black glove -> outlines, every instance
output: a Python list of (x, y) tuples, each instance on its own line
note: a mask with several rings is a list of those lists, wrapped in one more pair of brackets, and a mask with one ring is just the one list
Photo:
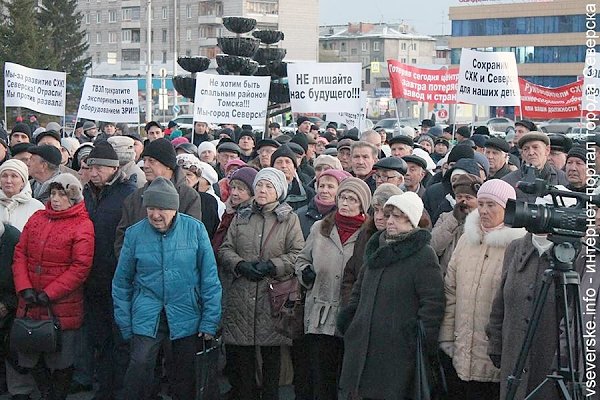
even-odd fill
[(238, 274), (252, 281), (259, 281), (262, 277), (255, 267), (255, 264), (246, 261), (242, 261), (237, 264), (235, 269)]
[(47, 306), (50, 304), (50, 300), (46, 292), (42, 291), (41, 291), (37, 293), (37, 299), (36, 303), (43, 306)]
[(462, 203), (456, 203), (453, 209), (453, 215), (457, 221), (461, 224), (465, 221), (467, 214), (468, 216), (469, 210), (466, 204)]
[(37, 301), (37, 296), (35, 290), (31, 288), (27, 289), (25, 289), (19, 292), (19, 294), (26, 304), (35, 304)]
[(309, 285), (313, 284), (316, 278), (316, 274), (312, 266), (308, 266), (302, 270), (302, 278), (303, 282), (307, 285)]
[(489, 357), (495, 367), (499, 369), (501, 368), (501, 355), (494, 354), (490, 354)]
[(255, 270), (261, 275), (261, 277), (269, 276), (273, 276), (275, 273), (275, 266), (271, 261), (267, 260), (268, 261), (263, 261), (257, 262), (254, 266)]

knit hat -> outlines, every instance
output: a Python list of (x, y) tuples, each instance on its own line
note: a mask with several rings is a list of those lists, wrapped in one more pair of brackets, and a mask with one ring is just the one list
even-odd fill
[(469, 127), (467, 126), (461, 126), (456, 130), (456, 134), (459, 135), (460, 135), (465, 138), (470, 138), (471, 136), (471, 131)]
[(162, 177), (158, 177), (152, 181), (143, 194), (143, 207), (153, 207), (170, 210), (179, 210), (179, 195), (171, 181)]
[(240, 181), (246, 185), (251, 195), (254, 195), (253, 183), (257, 174), (257, 170), (251, 167), (241, 167), (232, 174), (229, 181), (230, 185), (232, 181), (236, 180)]
[(274, 187), (276, 191), (278, 197), (278, 201), (283, 201), (287, 197), (287, 193), (288, 185), (286, 178), (283, 172), (272, 167), (268, 167), (260, 170), (256, 175), (252, 186), (253, 192), (255, 192), (257, 183), (261, 180), (265, 180), (271, 183)]
[(353, 177), (350, 177), (343, 180), (339, 186), (337, 191), (338, 197), (342, 192), (347, 190), (353, 192), (359, 199), (361, 207), (363, 213), (367, 213), (370, 206), (371, 198), (371, 192), (369, 186), (361, 179)]
[(490, 167), (489, 162), (485, 155), (479, 152), (474, 152), (474, 158), (478, 165), (484, 170), (486, 177), (489, 175), (489, 169)]
[(96, 128), (97, 128), (96, 124), (94, 122), (90, 121), (85, 121), (82, 127), (82, 128), (84, 132), (91, 129)]
[(479, 189), (481, 186), (482, 182), (479, 176), (474, 175), (466, 173), (458, 176), (452, 183), (452, 187), (454, 194), (459, 194), (459, 193), (472, 195), (472, 196), (476, 197)]
[(180, 154), (176, 156), (177, 163), (182, 169), (190, 170), (200, 176), (200, 171), (201, 167), (200, 160), (195, 156), (191, 154), (183, 153), (185, 154)]
[(147, 144), (141, 155), (143, 157), (147, 156), (155, 159), (160, 162), (164, 165), (173, 170), (175, 170), (177, 165), (176, 154), (175, 150), (171, 144), (168, 139), (163, 138), (159, 138)]
[(352, 177), (352, 175), (346, 171), (339, 169), (341, 170), (335, 169), (329, 169), (327, 170), (322, 172), (317, 180), (317, 183), (324, 176), (328, 176), (332, 177), (336, 179), (338, 183), (338, 185), (346, 179)]
[(432, 127), (427, 131), (427, 135), (432, 136), (430, 137), (436, 138), (440, 137), (443, 133), (443, 132), (442, 128), (438, 125), (436, 125)]
[(108, 143), (112, 146), (118, 157), (120, 165), (124, 165), (129, 162), (134, 161), (135, 157), (134, 143), (134, 139), (129, 137), (121, 136), (115, 136), (108, 138)]
[(242, 137), (247, 136), (251, 138), (254, 143), (256, 143), (256, 139), (253, 132), (250, 130), (242, 130), (239, 135), (238, 140), (238, 144), (239, 142), (239, 141)]
[(272, 167), (275, 163), (276, 159), (282, 157), (286, 157), (291, 159), (293, 163), (295, 168), (297, 168), (297, 160), (296, 153), (292, 151), (292, 149), (287, 145), (283, 145), (274, 151), (271, 157), (271, 165)]
[(408, 218), (414, 228), (417, 228), (420, 220), (423, 214), (424, 207), (421, 198), (415, 193), (410, 191), (397, 195), (391, 196), (385, 204), (385, 206), (394, 206), (404, 213)]
[(474, 151), (471, 147), (462, 145), (457, 145), (452, 148), (449, 154), (448, 159), (448, 163), (455, 162), (462, 158), (473, 159), (474, 157)]
[(419, 144), (424, 141), (429, 143), (431, 147), (432, 150), (434, 146), (434, 142), (431, 136), (430, 136), (426, 134), (425, 135), (421, 135), (416, 139), (416, 143)]
[(46, 161), (51, 164), (57, 166), (61, 165), (62, 156), (59, 149), (53, 146), (49, 145), (43, 145), (39, 146), (30, 147), (29, 152), (39, 156)]
[(373, 206), (378, 205), (382, 206), (385, 205), (389, 198), (395, 195), (398, 195), (403, 193), (402, 189), (395, 185), (388, 183), (383, 183), (376, 189), (372, 196), (371, 205)]
[(60, 139), (61, 145), (61, 147), (65, 149), (69, 154), (71, 158), (80, 145), (80, 143), (77, 138), (73, 137), (64, 137)]
[[(208, 182), (211, 186), (217, 183), (218, 181), (218, 175), (214, 168), (209, 164), (205, 162), (201, 161), (198, 161), (201, 169), (201, 174), (200, 176)], [(194, 157), (196, 156), (191, 156)]]
[(342, 169), (341, 163), (338, 158), (329, 155), (321, 154), (323, 155), (319, 155), (315, 160), (314, 159), (313, 166), (315, 169), (319, 166), (325, 165), (329, 166), (333, 169), (339, 170), (343, 170)]
[(299, 116), (296, 121), (297, 126), (299, 126), (303, 123), (307, 121), (311, 122), (309, 121), (311, 120), (307, 117), (303, 116)]
[(290, 141), (290, 143), (294, 143), (299, 145), (303, 150), (305, 152), (307, 151), (308, 147), (308, 140), (306, 136), (307, 135), (301, 134), (295, 134)]
[(200, 143), (197, 151), (198, 155), (200, 155), (205, 151), (212, 151), (214, 155), (215, 154), (217, 153), (216, 147), (212, 142), (208, 141), (203, 141), (205, 142)]
[(31, 130), (29, 126), (30, 125), (28, 125), (24, 123), (16, 123), (11, 132), (11, 135), (15, 133), (23, 133), (29, 137), (29, 138), (31, 142), (32, 136)]
[(105, 140), (95, 142), (93, 150), (90, 153), (86, 162), (90, 166), (94, 165), (112, 167), (119, 167), (119, 159), (117, 154), (109, 142)]
[(234, 167), (236, 166), (239, 168), (245, 166), (246, 166), (246, 164), (243, 160), (239, 159), (233, 159), (235, 160), (231, 160), (225, 165), (224, 170), (226, 174)]
[(585, 164), (587, 161), (586, 159), (587, 153), (586, 149), (582, 146), (580, 145), (576, 145), (570, 148), (567, 156), (567, 160), (572, 157), (580, 158)]
[(476, 147), (483, 148), (486, 146), (486, 143), (489, 138), (489, 136), (481, 134), (473, 134), (471, 138), (471, 139), (474, 143)]
[(76, 150), (74, 158), (75, 156), (80, 164), (82, 160), (88, 159), (87, 158), (91, 152), (94, 147), (93, 143), (86, 142), (86, 143), (81, 144), (81, 146)]
[(29, 177), (28, 176), (28, 169), (27, 165), (23, 162), (19, 160), (15, 159), (9, 159), (0, 165), (0, 174), (6, 170), (10, 170), (16, 172), (20, 176), (24, 183), (28, 182)]
[(190, 143), (189, 140), (185, 137), (181, 136), (177, 137), (172, 137), (171, 135), (171, 143), (174, 148), (176, 148), (180, 145), (186, 143)]
[(80, 181), (73, 175), (69, 173), (61, 173), (52, 179), (49, 186), (49, 190), (56, 186), (65, 191), (71, 205), (79, 203), (83, 200), (82, 189), (82, 185)]
[(477, 195), (477, 199), (489, 199), (494, 201), (499, 204), (505, 209), (508, 199), (516, 200), (516, 194), (515, 190), (512, 185), (502, 180), (498, 179), (492, 179), (483, 183), (479, 189)]

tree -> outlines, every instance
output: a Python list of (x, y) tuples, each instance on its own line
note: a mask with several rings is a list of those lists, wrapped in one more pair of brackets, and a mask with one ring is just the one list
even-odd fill
[(40, 8), (37, 18), (40, 27), (44, 29), (50, 41), (50, 47), (56, 60), (55, 67), (57, 71), (63, 71), (67, 73), (67, 108), (73, 110), (77, 109), (86, 72), (91, 66), (91, 57), (86, 57), (85, 54), (89, 47), (86, 41), (85, 34), (82, 28), (83, 15), (77, 8), (77, 0), (47, 0)]

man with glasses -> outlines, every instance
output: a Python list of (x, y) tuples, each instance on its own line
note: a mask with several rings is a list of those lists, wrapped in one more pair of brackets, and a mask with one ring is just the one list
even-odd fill
[(263, 168), (270, 167), (272, 154), (279, 148), (281, 144), (275, 140), (267, 138), (259, 141), (256, 146), (256, 152), (258, 156), (247, 164), (259, 170)]
[(407, 172), (408, 168), (407, 164), (402, 158), (386, 157), (374, 164), (373, 169), (375, 171), (375, 175), (376, 188), (385, 183), (393, 184), (394, 186), (401, 187), (404, 183), (404, 176)]

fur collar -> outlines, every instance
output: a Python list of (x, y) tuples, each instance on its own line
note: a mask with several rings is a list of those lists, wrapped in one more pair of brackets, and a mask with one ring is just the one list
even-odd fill
[(412, 235), (408, 236), (405, 240), (392, 242), (380, 247), (380, 236), (385, 231), (379, 231), (372, 236), (367, 245), (365, 253), (365, 263), (369, 269), (374, 269), (386, 267), (397, 263), (401, 260), (414, 255), (430, 243), (431, 235), (427, 230), (421, 229), (417, 229)]
[(464, 235), (470, 244), (477, 245), (484, 244), (491, 247), (505, 247), (513, 241), (522, 237), (528, 232), (523, 228), (515, 228), (505, 227), (496, 231), (490, 232), (484, 236), (480, 224), (480, 218), (478, 210), (473, 210), (467, 217), (465, 223)]

